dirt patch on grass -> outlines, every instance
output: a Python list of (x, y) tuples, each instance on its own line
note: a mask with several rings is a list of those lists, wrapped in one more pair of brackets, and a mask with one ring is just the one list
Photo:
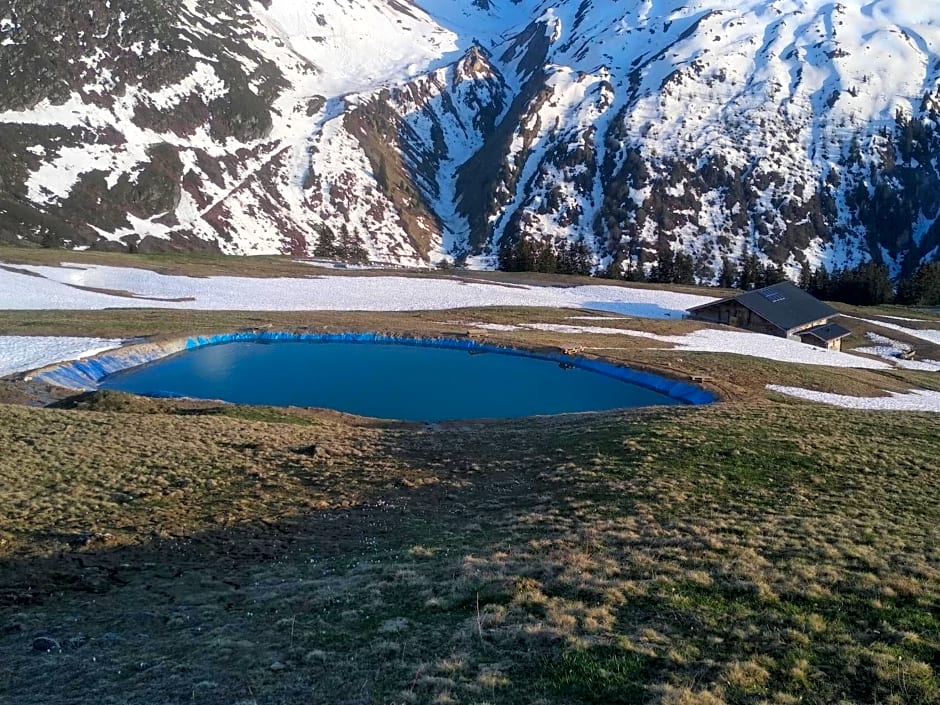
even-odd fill
[(65, 285), (75, 289), (125, 298), (147, 301), (182, 302), (191, 301), (195, 301), (195, 297), (184, 297), (168, 298), (148, 296), (139, 294), (125, 290), (86, 286), (70, 284)]
[(6, 265), (0, 264), (0, 269), (14, 273), (37, 278), (46, 278), (40, 274), (29, 270)]

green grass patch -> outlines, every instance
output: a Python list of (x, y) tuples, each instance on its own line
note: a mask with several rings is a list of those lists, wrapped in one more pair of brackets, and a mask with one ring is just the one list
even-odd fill
[(648, 685), (651, 676), (657, 669), (656, 660), (642, 654), (617, 646), (595, 646), (566, 650), (558, 659), (544, 664), (545, 679), (551, 689), (566, 697), (573, 698), (580, 702), (605, 703), (624, 705), (638, 705), (649, 701)]

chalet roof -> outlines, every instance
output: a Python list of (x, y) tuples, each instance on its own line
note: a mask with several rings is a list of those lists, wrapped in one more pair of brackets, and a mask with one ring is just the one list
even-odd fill
[(831, 342), (845, 337), (851, 334), (851, 331), (838, 324), (832, 323), (828, 323), (800, 332), (799, 336), (810, 335), (824, 342)]
[(736, 301), (772, 324), (785, 331), (838, 315), (837, 311), (827, 304), (817, 299), (790, 282), (782, 282), (760, 289), (743, 293), (720, 301), (692, 308), (692, 312), (708, 308), (732, 300)]

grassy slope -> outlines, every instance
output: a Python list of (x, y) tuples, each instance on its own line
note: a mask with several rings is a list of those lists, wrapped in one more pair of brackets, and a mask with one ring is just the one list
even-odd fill
[[(800, 404), (758, 404), (430, 428), (358, 423), (340, 417), (254, 409), (201, 410), (107, 394), (71, 411), (4, 407), (0, 416), (0, 543), (0, 703), (369, 703), (373, 702), (552, 703), (588, 702), (747, 703), (935, 703), (940, 697), (940, 489), (936, 483), (940, 422), (935, 416), (857, 413)], [(33, 638), (55, 637), (63, 650), (43, 655), (30, 649)]]
[[(933, 703), (940, 699), (940, 582), (938, 469), (940, 422), (935, 416), (857, 413), (793, 402), (754, 402), (772, 381), (855, 395), (940, 385), (936, 375), (813, 368), (724, 355), (646, 349), (642, 339), (530, 332), (478, 333), (494, 341), (532, 346), (586, 346), (612, 359), (678, 376), (707, 375), (735, 406), (435, 428), (367, 423), (332, 414), (188, 404), (102, 395), (70, 411), (0, 406), (0, 703), (344, 703), (399, 702)], [(466, 322), (566, 322), (570, 312), (524, 308), (399, 314), (194, 312), (190, 311), (0, 312), (0, 332), (24, 334), (169, 335), (262, 327), (466, 334)], [(279, 258), (253, 259), (250, 271), (222, 257), (148, 257), (67, 254), (67, 259), (130, 266), (137, 263), (176, 274), (311, 275), (310, 268)], [(606, 323), (666, 334), (689, 332), (699, 323), (638, 320)], [(576, 284), (575, 278), (481, 275), (505, 282)], [(53, 636), (63, 649), (46, 655), (30, 650), (35, 636)], [(17, 250), (21, 261), (52, 264), (63, 253)], [(5, 384), (0, 399), (19, 400), (22, 389)], [(867, 326), (852, 324), (860, 345)]]

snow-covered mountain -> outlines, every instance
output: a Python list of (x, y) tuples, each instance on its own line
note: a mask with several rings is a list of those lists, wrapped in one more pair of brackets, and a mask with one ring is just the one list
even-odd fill
[(704, 279), (747, 249), (796, 270), (802, 261), (838, 266), (874, 258), (899, 271), (940, 255), (940, 5), (914, 0), (833, 3), (827, 0), (209, 0), (12, 0), (0, 20), (0, 239), (77, 247), (136, 249), (213, 249), (242, 254), (286, 252), (426, 265), (447, 257), (489, 267), (520, 242), (584, 243), (599, 270), (652, 259), (659, 246), (687, 251)]

